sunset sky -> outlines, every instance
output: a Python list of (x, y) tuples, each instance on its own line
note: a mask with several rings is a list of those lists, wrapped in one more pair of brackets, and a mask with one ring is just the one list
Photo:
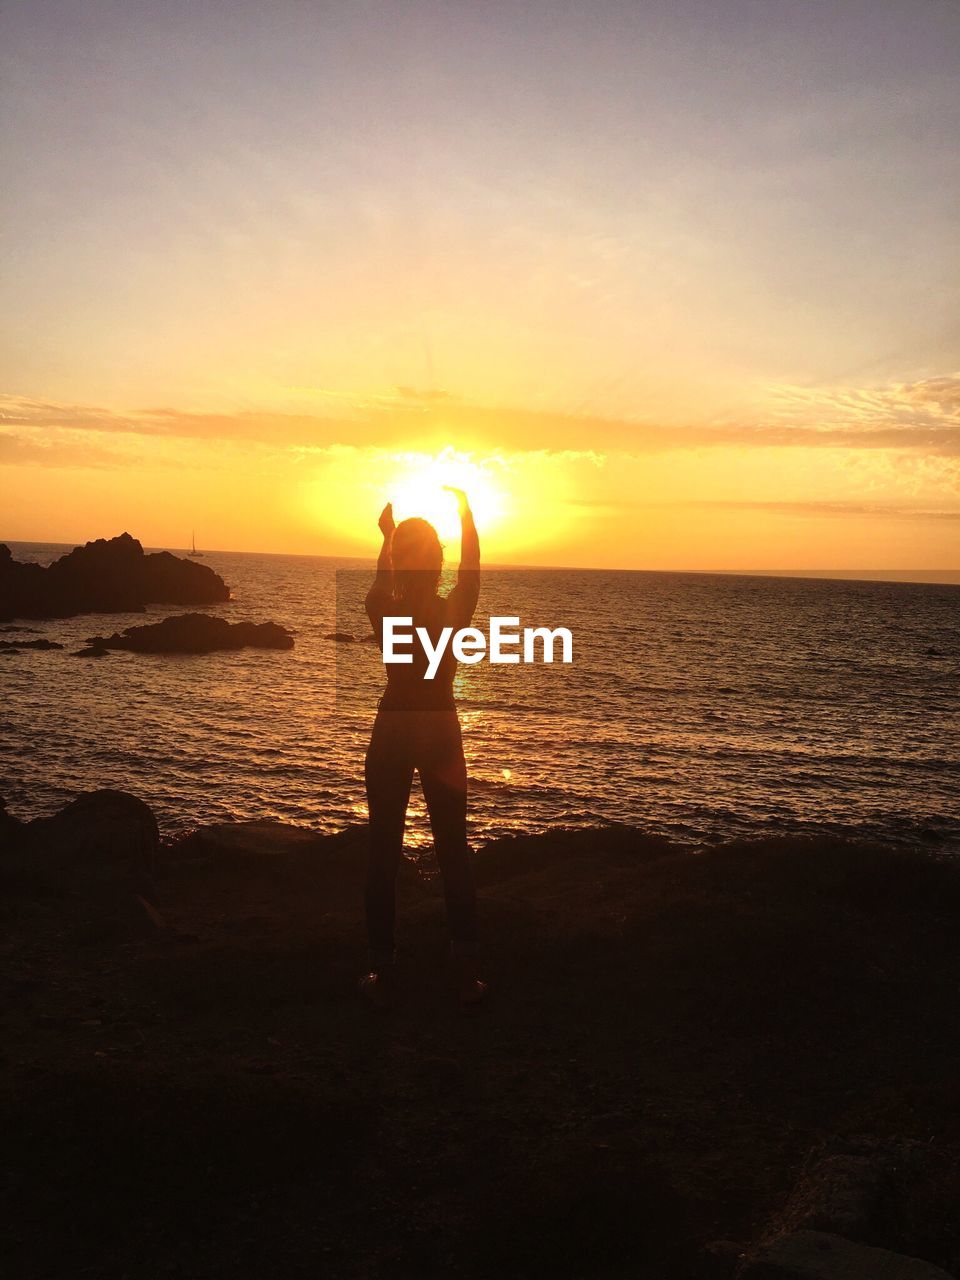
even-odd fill
[(78, 541), (128, 530), (150, 546), (215, 548), (355, 555), (375, 549), (377, 512), (389, 496), (411, 507), (447, 478), (476, 490), (486, 555), (501, 561), (650, 568), (960, 568), (960, 81), (960, 7), (951, 0), (523, 0), (230, 1), (6, 0), (0, 7), (0, 224), (0, 539)]

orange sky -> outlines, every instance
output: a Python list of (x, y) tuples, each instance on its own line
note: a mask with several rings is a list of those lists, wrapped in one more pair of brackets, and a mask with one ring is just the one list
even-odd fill
[(398, 516), (423, 510), (449, 523), (452, 509), (444, 511), (441, 482), (461, 483), (473, 491), (487, 556), (503, 562), (662, 568), (956, 568), (960, 520), (958, 456), (938, 448), (954, 432), (949, 413), (923, 384), (848, 398), (817, 395), (802, 424), (793, 396), (788, 424), (670, 426), (485, 410), (384, 393), (382, 403), (357, 410), (356, 420), (272, 414), (212, 415), (153, 413), (124, 416), (8, 401), (6, 420), (21, 427), (14, 456), (4, 468), (4, 535), (10, 539), (71, 541), (130, 529), (148, 545), (185, 546), (193, 527), (206, 548), (364, 555), (376, 544), (376, 514), (388, 496), (398, 503)]
[(816, 20), (802, 5), (769, 22), (748, 2), (636, 5), (612, 0), (539, 12), (541, 5), (433, 5), (413, 0), (401, 25), (381, 2), (336, 8), (238, 3), (229, 41), (201, 5), (98, 2), (77, 8), (41, 0), (0, 14), (4, 264), (0, 294), (0, 539), (74, 542), (128, 530), (148, 545), (212, 548), (338, 554), (371, 553), (382, 502), (433, 504), (444, 479), (473, 488), (487, 556), (504, 562), (661, 568), (954, 569), (960, 567), (960, 358), (956, 320), (958, 159), (957, 17), (925, 0)]

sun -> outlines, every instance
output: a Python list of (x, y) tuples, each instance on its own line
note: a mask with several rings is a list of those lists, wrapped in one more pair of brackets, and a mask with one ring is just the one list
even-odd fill
[(446, 547), (448, 560), (455, 560), (459, 547), (460, 529), (456, 501), (444, 486), (459, 488), (466, 493), (475, 516), (485, 558), (502, 563), (528, 557), (570, 529), (580, 509), (571, 503), (571, 486), (563, 463), (537, 452), (468, 453), (448, 445), (435, 452), (345, 448), (332, 451), (319, 466), (304, 473), (299, 486), (304, 521), (346, 539), (360, 552), (367, 554), (378, 545), (377, 518), (386, 501), (392, 502), (396, 522), (415, 515), (431, 521)]
[(485, 531), (494, 528), (506, 515), (507, 495), (488, 467), (481, 466), (467, 457), (448, 450), (433, 458), (416, 455), (401, 459), (401, 469), (388, 486), (387, 499), (392, 501), (397, 522), (412, 516), (419, 516), (433, 523), (442, 541), (453, 542), (459, 537), (459, 521), (455, 497), (446, 490), (445, 485), (462, 489), (467, 495), (478, 526)]

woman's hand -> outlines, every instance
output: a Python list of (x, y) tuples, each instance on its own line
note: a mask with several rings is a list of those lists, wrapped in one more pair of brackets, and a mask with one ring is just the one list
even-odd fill
[(395, 523), (393, 513), (392, 503), (388, 502), (381, 513), (378, 522), (378, 526), (384, 538), (387, 539), (391, 537), (395, 529)]
[(443, 489), (453, 495), (457, 503), (458, 511), (461, 520), (469, 511), (469, 503), (466, 493), (462, 490), (453, 486), (445, 485)]

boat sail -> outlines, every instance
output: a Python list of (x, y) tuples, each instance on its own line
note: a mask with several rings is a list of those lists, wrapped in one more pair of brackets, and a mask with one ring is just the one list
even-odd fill
[(192, 546), (189, 555), (195, 558), (203, 558), (203, 553), (197, 550), (195, 539), (195, 530), (192, 533)]

